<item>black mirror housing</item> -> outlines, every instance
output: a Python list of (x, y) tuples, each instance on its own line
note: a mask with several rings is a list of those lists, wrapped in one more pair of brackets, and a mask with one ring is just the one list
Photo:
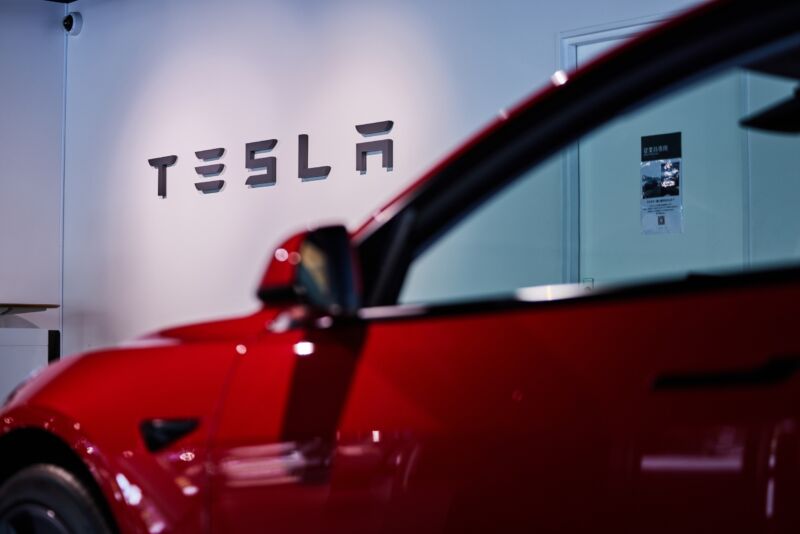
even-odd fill
[(321, 313), (333, 315), (355, 315), (361, 304), (361, 286), (349, 233), (344, 226), (328, 226), (295, 234), (275, 250), (258, 290), (259, 299), (267, 306), (303, 304)]

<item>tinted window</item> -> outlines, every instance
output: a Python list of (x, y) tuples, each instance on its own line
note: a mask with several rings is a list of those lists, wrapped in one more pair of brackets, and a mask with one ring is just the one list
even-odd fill
[[(505, 297), (522, 288), (573, 283), (582, 289), (681, 278), (691, 274), (724, 274), (796, 264), (800, 259), (800, 223), (796, 206), (800, 193), (800, 168), (795, 162), (800, 136), (778, 131), (798, 127), (796, 91), (799, 82), (792, 76), (771, 74), (752, 69), (732, 69), (681, 89), (617, 119), (529, 171), (456, 224), (424, 250), (417, 251), (400, 294), (400, 303), (433, 303)], [(567, 183), (580, 190), (578, 196), (565, 195)], [(787, 71), (800, 72), (800, 62)]]

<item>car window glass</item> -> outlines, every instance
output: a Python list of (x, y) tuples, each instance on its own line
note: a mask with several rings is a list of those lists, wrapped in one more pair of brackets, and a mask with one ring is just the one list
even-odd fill
[[(442, 303), (506, 297), (524, 288), (570, 284), (581, 290), (681, 278), (691, 275), (715, 275), (792, 265), (800, 261), (800, 220), (796, 216), (795, 202), (800, 196), (800, 168), (793, 162), (800, 145), (800, 135), (780, 131), (797, 127), (796, 77), (736, 68), (683, 88), (618, 118), (531, 170), (458, 222), (425, 249), (416, 252), (400, 294), (399, 303)], [(579, 188), (578, 196), (565, 196), (567, 182)]]

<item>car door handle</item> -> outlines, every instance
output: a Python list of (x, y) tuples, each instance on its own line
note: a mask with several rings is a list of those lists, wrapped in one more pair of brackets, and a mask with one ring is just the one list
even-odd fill
[(782, 383), (790, 379), (800, 368), (800, 356), (773, 358), (761, 365), (752, 368), (734, 369), (694, 373), (679, 373), (658, 375), (653, 383), (653, 390), (660, 391), (738, 388), (772, 386)]

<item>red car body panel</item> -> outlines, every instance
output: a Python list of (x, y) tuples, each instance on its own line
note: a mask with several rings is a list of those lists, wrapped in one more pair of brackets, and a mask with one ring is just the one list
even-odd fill
[[(609, 300), (430, 320), (402, 320), (371, 325), (340, 428), (342, 442), (380, 449), (384, 458), (372, 461), (386, 469), (383, 480), (354, 479), (346, 461), (334, 463), (333, 496), (345, 495), (352, 506), (335, 519), (343, 521), (339, 531), (472, 532), (589, 531), (602, 524), (604, 530), (633, 532), (716, 531), (760, 531), (797, 525), (797, 508), (790, 501), (800, 493), (796, 478), (798, 391), (797, 380), (770, 387), (728, 388), (711, 385), (685, 390), (655, 389), (658, 377), (755, 369), (777, 355), (799, 354), (800, 341), (784, 334), (792, 329), (791, 306), (800, 293), (800, 284), (753, 290), (746, 289), (642, 299), (637, 302)], [(681, 316), (682, 336), (666, 335), (658, 318)], [(364, 503), (371, 499), (378, 511), (365, 529)], [(779, 457), (771, 459), (770, 440), (776, 440)], [(775, 484), (776, 467), (788, 478)]]
[[(70, 358), (51, 366), (16, 392), (0, 414), (0, 443), (22, 429), (37, 429), (60, 438), (89, 469), (122, 533), (271, 531), (282, 532), (507, 532), (600, 530), (629, 532), (786, 531), (800, 528), (800, 511), (794, 503), (800, 494), (800, 384), (791, 367), (800, 352), (793, 311), (800, 297), (800, 278), (796, 275), (758, 284), (726, 283), (704, 287), (672, 284), (640, 293), (624, 292), (560, 302), (520, 302), (501, 308), (479, 307), (433, 316), (408, 307), (385, 319), (378, 310), (366, 310), (359, 321), (319, 323), (315, 328), (281, 326), (294, 311), (270, 307), (246, 317), (169, 329), (127, 347)], [(352, 237), (357, 245), (406, 205), (430, 179), (504, 125), (499, 119), (366, 222)], [(142, 421), (197, 418), (198, 428), (160, 450), (149, 451), (140, 431)], [(262, 287), (281, 286), (291, 279), (290, 256), (300, 245), (299, 238), (285, 242), (286, 270), (265, 275)], [(510, 112), (512, 118), (561, 90), (551, 86)], [(682, 23), (680, 18), (637, 40), (639, 44)], [(605, 58), (570, 76), (575, 79), (602, 67)], [(679, 319), (680, 335), (668, 329)], [(688, 18), (715, 7), (703, 6)]]
[[(223, 390), (236, 357), (236, 346), (229, 343), (204, 343), (201, 351), (191, 344), (171, 345), (167, 352), (161, 347), (120, 350), (109, 353), (98, 352), (66, 360), (47, 370), (47, 376), (22, 389), (3, 415), (3, 433), (19, 428), (38, 428), (56, 434), (78, 454), (95, 474), (108, 503), (113, 507), (121, 530), (127, 532), (148, 532), (173, 529), (181, 531), (202, 531), (207, 529), (208, 519), (205, 502), (208, 495), (208, 483), (205, 471), (207, 445)], [(199, 428), (167, 450), (152, 453), (146, 449), (139, 432), (140, 423), (147, 418), (179, 418), (188, 416), (201, 418)], [(132, 487), (133, 497), (126, 502), (125, 479)]]
[[(774, 357), (800, 353), (791, 312), (800, 295), (800, 282), (756, 289), (740, 288), (637, 299), (589, 299), (572, 304), (535, 304), (499, 313), (478, 313), (435, 319), (373, 320), (345, 339), (332, 331), (266, 333), (267, 313), (244, 318), (227, 341), (187, 343), (168, 348), (128, 349), (64, 360), (20, 393), (3, 415), (3, 433), (19, 427), (37, 427), (56, 434), (76, 451), (95, 474), (124, 532), (205, 531), (211, 525), (217, 533), (270, 527), (283, 532), (397, 532), (528, 531), (534, 527), (574, 531), (602, 524), (630, 531), (670, 532), (690, 519), (698, 530), (765, 531), (768, 526), (800, 526), (793, 499), (798, 493), (798, 380), (767, 387), (654, 390), (658, 376), (756, 369)], [(291, 380), (298, 366), (316, 359), (328, 367), (327, 380), (349, 384), (328, 477), (304, 481), (303, 443), (282, 443)], [(179, 417), (204, 414), (198, 430), (155, 455), (146, 450), (137, 431), (141, 419)], [(662, 323), (651, 318), (683, 316), (681, 337), (664, 336)], [(141, 501), (129, 504), (117, 479), (120, 474), (141, 491)], [(312, 338), (316, 351), (301, 360), (292, 350), (295, 344)], [(312, 390), (293, 392), (316, 403), (328, 392), (310, 383)], [(691, 343), (707, 355), (701, 362), (682, 349)], [(313, 434), (316, 421), (301, 421)], [(210, 520), (204, 504), (213, 496)], [(93, 390), (80, 387), (91, 375)], [(764, 513), (771, 492), (771, 516)], [(210, 482), (203, 465), (212, 464)], [(613, 503), (627, 503), (624, 512)]]

